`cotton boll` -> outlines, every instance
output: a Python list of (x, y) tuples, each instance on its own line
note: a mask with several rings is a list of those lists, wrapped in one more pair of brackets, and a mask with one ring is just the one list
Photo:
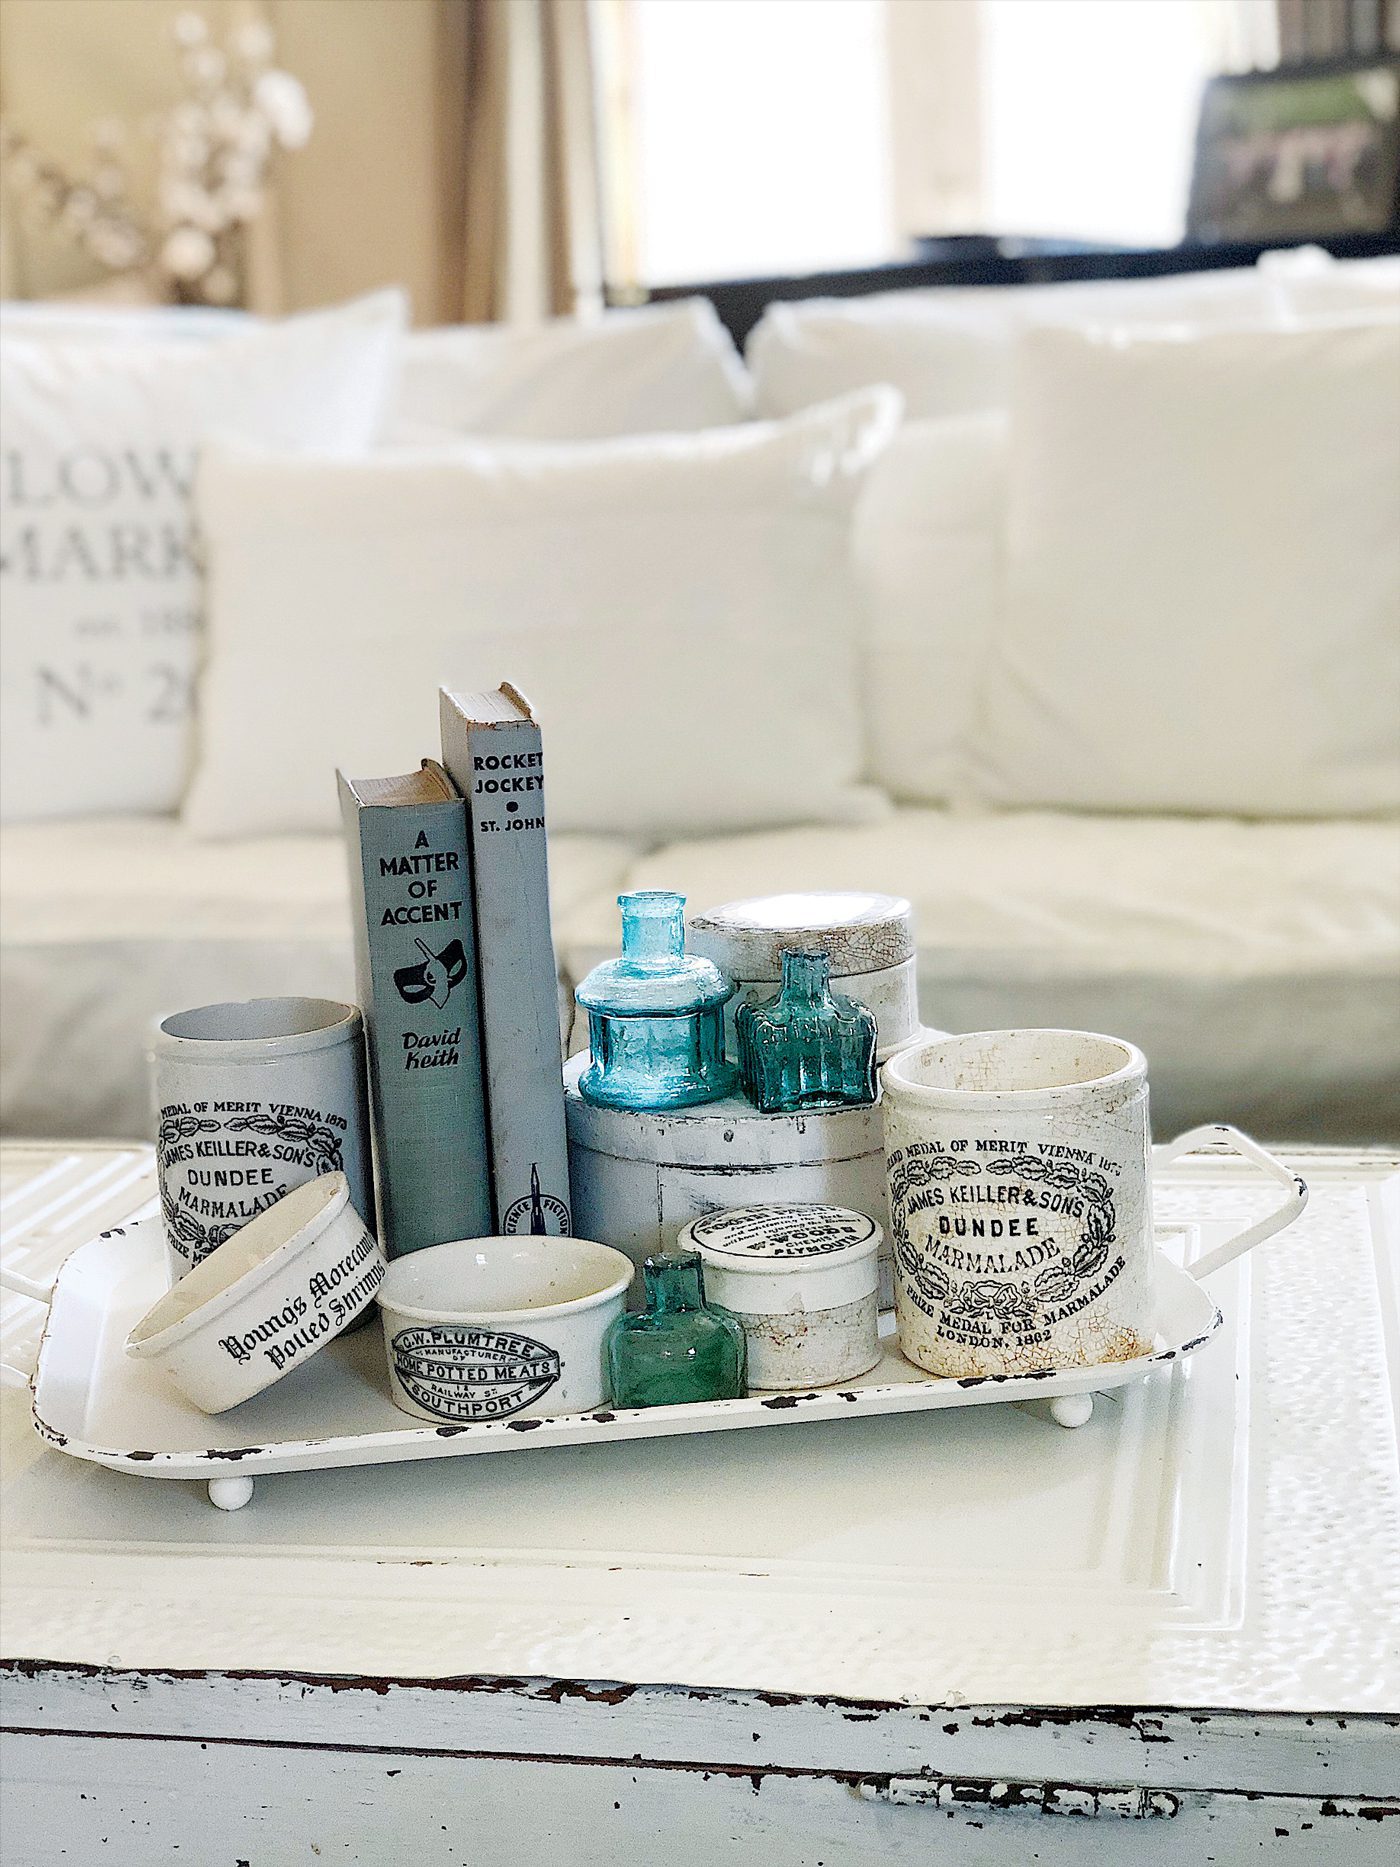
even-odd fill
[(271, 69), (261, 74), (253, 86), (253, 100), (270, 125), (279, 144), (285, 148), (294, 149), (304, 146), (310, 136), (314, 120), (306, 93), (300, 82), (288, 73)]
[(161, 248), (160, 259), (163, 268), (174, 278), (190, 282), (198, 279), (210, 269), (216, 257), (216, 249), (210, 236), (200, 229), (192, 226), (181, 226), (169, 235)]

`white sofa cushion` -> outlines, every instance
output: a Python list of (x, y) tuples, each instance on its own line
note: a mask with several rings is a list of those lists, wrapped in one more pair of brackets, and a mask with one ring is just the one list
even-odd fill
[(740, 422), (751, 413), (751, 390), (744, 364), (709, 300), (695, 299), (523, 326), (461, 325), (412, 332), (405, 341), (393, 441), (411, 442), (444, 432), (542, 440), (580, 440), (636, 433), (684, 432)]
[(171, 811), (179, 805), (192, 752), (191, 692), (199, 648), (201, 595), (188, 498), (199, 442), (219, 428), (270, 445), (353, 452), (373, 440), (384, 410), (405, 306), (399, 293), (382, 293), (339, 310), (303, 316), (214, 344), (115, 341), (51, 345), (7, 335), (0, 339), (0, 394), (4, 407), (5, 446), (0, 491), (0, 560), (4, 594), (0, 642), (0, 789), (7, 821), (106, 811)]
[(776, 417), (872, 383), (886, 382), (902, 391), (908, 418), (933, 417), (1004, 407), (1009, 397), (1012, 355), (1019, 333), (1038, 324), (1121, 325), (1174, 323), (1253, 324), (1279, 315), (1280, 295), (1271, 281), (1252, 267), (1136, 280), (1112, 280), (1032, 286), (915, 289), (851, 299), (820, 299), (768, 306), (745, 347), (759, 416)]
[(978, 692), (1001, 597), (1001, 543), (1005, 498), (1006, 418), (995, 412), (906, 422), (870, 471), (857, 506), (854, 547), (867, 601), (866, 674), (870, 775), (898, 799), (926, 803), (953, 801), (969, 790), (969, 749)]
[[(168, 1012), (203, 1003), (268, 995), (301, 994), (354, 1000), (346, 854), (340, 835), (251, 839), (233, 843), (200, 843), (172, 819), (108, 819), (7, 826), (0, 836), (0, 996), (6, 1013), (0, 1031), (0, 1129), (7, 1133), (89, 1136), (149, 1136), (145, 1049), (154, 1021)], [(551, 898), (557, 932), (565, 940), (581, 905), (615, 897), (634, 848), (620, 838), (557, 836), (549, 843)]]
[[(1276, 1138), (1400, 1136), (1400, 1003), (1391, 987), (1400, 958), (1400, 851), (1393, 826), (1371, 823), (1261, 823), (903, 810), (886, 823), (857, 829), (797, 829), (676, 844), (646, 856), (620, 839), (555, 836), (550, 842), (551, 892), (560, 969), (572, 983), (616, 946), (620, 887), (680, 887), (696, 907), (749, 894), (817, 886), (885, 889), (911, 897), (917, 917), (921, 1006), (926, 1022), (957, 1029), (1049, 1023), (1119, 1032), (1148, 1048), (1160, 1134), (1212, 1117), (1236, 1119)], [(7, 828), (0, 840), (0, 1126), (8, 1133), (137, 1136), (149, 1133), (143, 1050), (152, 1021), (163, 1012), (208, 1001), (289, 992), (345, 997), (353, 994), (344, 851), (336, 835), (199, 844), (173, 822), (110, 820)]]
[(201, 684), (201, 754), (185, 817), (200, 834), (232, 835), (330, 827), (335, 820), (334, 767), (373, 772), (409, 769), (436, 744), (435, 687), (482, 688), (507, 675), (533, 697), (546, 723), (551, 827), (637, 834), (869, 817), (884, 801), (858, 782), (865, 757), (858, 678), (859, 614), (849, 535), (857, 485), (898, 421), (897, 397), (877, 389), (780, 424), (570, 445), (493, 444), (340, 462), (219, 450), (205, 455), (198, 502), (209, 558), (209, 653)]
[(11, 336), (48, 345), (81, 347), (125, 342), (142, 344), (175, 341), (201, 344), (246, 333), (263, 322), (242, 310), (195, 306), (115, 306), (58, 301), (7, 300), (0, 303), (0, 336)]
[(1271, 332), (1107, 336), (1048, 329), (1026, 335), (1012, 416), (1006, 597), (986, 673), (977, 752), (985, 795), (996, 802), (1115, 810), (1220, 811), (1260, 816), (1352, 814), (1400, 809), (1400, 319)]
[[(955, 1030), (1054, 1025), (1108, 1031), (1143, 1044), (1152, 1066), (1154, 1116), (1162, 1138), (1198, 1121), (1227, 1118), (1275, 1138), (1400, 1138), (1400, 853), (1400, 830), (1375, 822), (1290, 823), (901, 809), (888, 823), (858, 829), (798, 829), (669, 845), (634, 862), (626, 885), (682, 889), (695, 909), (744, 895), (818, 887), (884, 890), (909, 896), (915, 909), (921, 1012), (926, 1023)], [(615, 913), (602, 897), (578, 906), (558, 944), (563, 969), (575, 981), (613, 945)]]
[(1400, 260), (1336, 261), (1319, 249), (1264, 254), (1258, 266), (1145, 278), (1018, 286), (902, 290), (858, 299), (820, 299), (769, 306), (747, 342), (758, 415), (778, 416), (871, 383), (887, 382), (901, 390), (911, 419), (1007, 406), (1016, 341), (1025, 330), (1042, 325), (1137, 327), (1187, 324), (1217, 329), (1291, 324), (1314, 315), (1400, 307)]
[(1289, 318), (1299, 320), (1358, 312), (1400, 315), (1400, 255), (1337, 262), (1321, 248), (1306, 247), (1265, 253), (1258, 262)]
[[(455, 434), (543, 440), (582, 440), (635, 433), (682, 432), (740, 422), (752, 414), (752, 387), (743, 360), (709, 300), (696, 298), (527, 324), (458, 324), (410, 331), (403, 340), (386, 439), (393, 445), (414, 445)], [(0, 333), (59, 348), (178, 342), (202, 346), (262, 328), (264, 321), (242, 312), (194, 307), (115, 308), (64, 303), (7, 301), (0, 305)]]

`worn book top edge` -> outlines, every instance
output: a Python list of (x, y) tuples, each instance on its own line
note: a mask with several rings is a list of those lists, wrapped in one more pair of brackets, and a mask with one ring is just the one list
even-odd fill
[(502, 682), (497, 690), (486, 692), (462, 692), (444, 687), (439, 690), (443, 701), (451, 706), (468, 724), (487, 726), (524, 723), (538, 725), (532, 705), (524, 694), (510, 682)]
[(341, 781), (348, 793), (360, 804), (367, 807), (385, 807), (423, 805), (455, 799), (458, 793), (438, 761), (425, 759), (417, 772), (378, 778), (352, 779), (340, 772)]

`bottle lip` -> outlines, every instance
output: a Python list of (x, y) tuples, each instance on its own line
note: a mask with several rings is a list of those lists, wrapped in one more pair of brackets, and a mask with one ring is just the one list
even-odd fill
[(678, 891), (659, 889), (623, 891), (617, 896), (617, 904), (624, 912), (658, 919), (667, 918), (685, 908), (686, 896)]
[(655, 1272), (699, 1267), (703, 1261), (699, 1251), (692, 1249), (679, 1249), (667, 1252), (659, 1252), (650, 1254), (643, 1259), (643, 1269)]

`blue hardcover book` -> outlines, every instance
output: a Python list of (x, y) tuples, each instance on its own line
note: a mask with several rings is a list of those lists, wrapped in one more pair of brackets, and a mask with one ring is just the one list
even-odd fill
[(496, 1226), (499, 1232), (568, 1233), (571, 1223), (557, 975), (552, 941), (547, 873), (542, 737), (528, 702), (508, 684), (493, 693), (440, 693), (442, 762), (467, 803), (475, 909), (489, 1135)]
[(381, 779), (338, 778), (349, 859), (358, 994), (367, 1036), (379, 1237), (390, 1257), (458, 1238), (490, 1235), (492, 1222), (469, 846), (465, 804), (440, 765), (426, 760), (419, 772)]

